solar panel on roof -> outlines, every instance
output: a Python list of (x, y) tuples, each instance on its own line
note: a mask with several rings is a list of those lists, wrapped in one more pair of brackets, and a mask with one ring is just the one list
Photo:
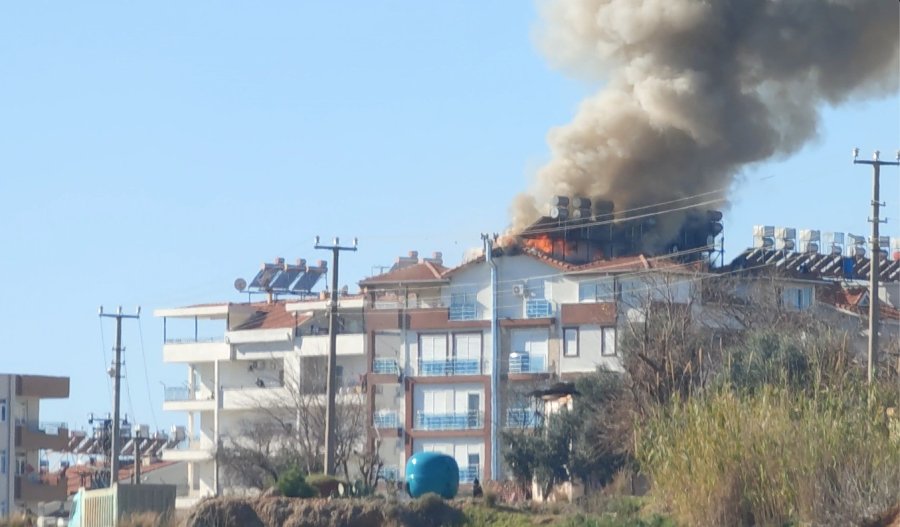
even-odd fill
[(249, 287), (259, 289), (269, 289), (277, 274), (282, 272), (283, 267), (272, 264), (265, 264), (264, 266), (257, 274), (251, 282)]
[(310, 267), (299, 278), (289, 290), (296, 293), (303, 292), (310, 292), (311, 290), (316, 284), (324, 273), (326, 271), (320, 268)]
[(301, 268), (295, 266), (291, 266), (286, 270), (281, 271), (271, 283), (270, 288), (274, 290), (282, 290), (287, 291), (291, 285), (303, 271)]

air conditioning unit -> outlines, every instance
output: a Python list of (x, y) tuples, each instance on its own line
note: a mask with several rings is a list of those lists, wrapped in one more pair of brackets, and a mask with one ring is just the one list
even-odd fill
[(378, 394), (383, 394), (383, 386), (379, 384), (375, 386), (375, 393)]
[(250, 366), (249, 369), (252, 370), (265, 370), (266, 368), (266, 361), (262, 360), (254, 360), (250, 362)]
[(526, 296), (527, 292), (527, 290), (525, 284), (514, 284), (512, 290), (514, 295), (521, 297), (522, 297)]
[(403, 396), (403, 390), (402, 386), (397, 386), (395, 389), (395, 397), (398, 398), (402, 396)]

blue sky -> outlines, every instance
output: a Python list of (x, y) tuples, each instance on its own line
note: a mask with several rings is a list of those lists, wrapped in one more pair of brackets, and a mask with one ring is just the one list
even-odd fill
[[(547, 159), (546, 132), (570, 119), (583, 96), (597, 89), (551, 69), (533, 44), (536, 10), (531, 2), (417, 2), (395, 1), (337, 6), (330, 2), (272, 2), (240, 5), (198, 1), (149, 3), (37, 2), (4, 3), (0, 11), (0, 270), (6, 282), (0, 305), (0, 371), (69, 375), (73, 380), (70, 400), (46, 403), (44, 417), (84, 427), (88, 413), (109, 411), (104, 355), (112, 347), (113, 325), (97, 321), (96, 306), (144, 306), (144, 319), (124, 326), (130, 400), (124, 408), (140, 422), (162, 427), (181, 422), (182, 415), (162, 413), (162, 384), (180, 384), (185, 368), (161, 364), (162, 323), (150, 315), (155, 308), (221, 300), (241, 301), (230, 285), (238, 275), (250, 279), (260, 264), (277, 256), (313, 260), (329, 256), (312, 248), (313, 235), (360, 237), (360, 252), (342, 257), (341, 282), (351, 284), (409, 250), (441, 251), (451, 263), (479, 242), (479, 232), (504, 230), (512, 197), (527, 188), (535, 170)], [(890, 158), (900, 143), (900, 97), (825, 108), (819, 138), (794, 156), (748, 169), (736, 183), (725, 219), (728, 256), (750, 244), (751, 225), (758, 223), (865, 233), (871, 170), (850, 165), (850, 148), (859, 145), (867, 157), (878, 147)], [(900, 173), (886, 169), (882, 180), (889, 234), (899, 235)]]

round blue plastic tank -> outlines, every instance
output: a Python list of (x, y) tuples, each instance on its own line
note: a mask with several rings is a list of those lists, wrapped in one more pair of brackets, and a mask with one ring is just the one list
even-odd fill
[(457, 495), (459, 480), (459, 469), (455, 459), (450, 456), (435, 452), (421, 452), (411, 456), (408, 460), (406, 466), (406, 483), (407, 491), (411, 497), (416, 498), (430, 492), (436, 493), (446, 499), (452, 499)]

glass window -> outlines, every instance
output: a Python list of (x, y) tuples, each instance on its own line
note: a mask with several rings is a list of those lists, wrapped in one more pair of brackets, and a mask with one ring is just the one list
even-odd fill
[(615, 301), (615, 279), (610, 277), (603, 277), (605, 278), (594, 279), (584, 282), (579, 283), (579, 302), (611, 302)]
[(6, 474), (7, 472), (7, 451), (5, 450), (0, 450), (0, 474)]
[(7, 418), (8, 407), (6, 399), (0, 399), (0, 422), (6, 422)]
[(578, 328), (564, 328), (564, 357), (577, 357), (579, 353), (578, 350)]
[(602, 330), (602, 347), (601, 356), (616, 356), (616, 327), (604, 327)]

